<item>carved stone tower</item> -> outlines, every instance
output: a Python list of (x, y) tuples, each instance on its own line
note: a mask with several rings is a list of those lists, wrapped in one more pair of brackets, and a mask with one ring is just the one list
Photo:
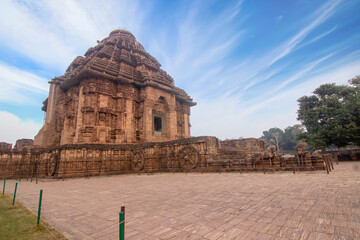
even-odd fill
[(34, 144), (40, 146), (55, 146), (67, 144), (111, 144), (155, 142), (160, 142), (190, 137), (190, 107), (196, 105), (183, 89), (175, 87), (173, 79), (165, 71), (161, 69), (158, 61), (145, 51), (143, 47), (130, 32), (123, 30), (114, 30), (109, 36), (87, 51), (85, 57), (79, 56), (69, 66), (65, 74), (50, 81), (50, 91), (42, 109), (46, 112), (45, 124), (35, 138)]

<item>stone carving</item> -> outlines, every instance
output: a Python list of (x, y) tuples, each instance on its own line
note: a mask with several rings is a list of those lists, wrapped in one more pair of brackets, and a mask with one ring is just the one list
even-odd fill
[(296, 149), (296, 156), (299, 164), (302, 163), (304, 163), (305, 159), (308, 159), (310, 155), (311, 154), (307, 151), (303, 151), (305, 150), (303, 149), (307, 147), (307, 144), (305, 143), (300, 143), (296, 146), (295, 151)]
[(60, 160), (59, 154), (56, 152), (52, 153), (51, 153), (47, 166), (47, 170), (48, 176), (53, 176), (57, 173), (59, 162), (59, 158)]
[[(44, 126), (35, 137), (35, 145), (39, 147), (50, 147), (71, 144), (120, 144), (154, 142), (161, 142), (190, 137), (190, 107), (196, 105), (184, 90), (178, 88), (174, 85), (174, 81), (161, 67), (158, 61), (148, 53), (144, 49), (131, 33), (125, 30), (115, 30), (106, 38), (99, 42), (97, 46), (91, 48), (86, 52), (84, 57), (78, 56), (69, 66), (64, 75), (54, 78), (50, 83), (50, 91), (42, 109), (47, 113)], [(181, 106), (182, 111), (177, 111), (177, 106)], [(152, 115), (152, 111), (157, 111), (157, 116)], [(153, 129), (156, 120), (157, 130)], [(177, 127), (180, 122), (182, 127)]]
[(20, 150), (24, 149), (24, 148), (32, 146), (34, 142), (34, 140), (30, 139), (21, 139), (17, 140), (14, 148)]
[(155, 143), (108, 145), (100, 144), (75, 144), (49, 148), (32, 148), (19, 151), (15, 149), (10, 151), (0, 152), (0, 178), (25, 178), (37, 176), (42, 177), (71, 177), (78, 176), (83, 177), (96, 176), (104, 174), (118, 174), (134, 172), (193, 171), (270, 171), (288, 170), (293, 171), (316, 170), (324, 170), (327, 163), (322, 155), (304, 155), (304, 161), (298, 164), (296, 156), (288, 158), (278, 156), (283, 165), (279, 166), (276, 158), (264, 158), (264, 153), (243, 155), (244, 149), (230, 151), (222, 149), (218, 139), (214, 137), (196, 137), (164, 142)]
[(132, 169), (135, 171), (140, 171), (144, 169), (145, 163), (144, 155), (143, 151), (139, 150), (137, 150), (133, 152), (132, 161)]
[(49, 96), (43, 103), (42, 110), (47, 113), (43, 126), (33, 141), (25, 139), (18, 141), (14, 150), (5, 143), (0, 143), (0, 178), (30, 177), (34, 176), (45, 177), (95, 176), (105, 174), (117, 174), (133, 172), (180, 171), (255, 171), (259, 169), (288, 170), (297, 168), (303, 170), (325, 169), (322, 156), (315, 157), (303, 152), (302, 147), (297, 149), (298, 162), (294, 164), (293, 158), (288, 161), (277, 153), (273, 147), (265, 148), (265, 142), (254, 138), (221, 141), (214, 137), (190, 137), (190, 108), (196, 104), (185, 91), (175, 86), (174, 81), (161, 67), (160, 63), (146, 51), (130, 32), (123, 30), (114, 30), (109, 36), (87, 51), (84, 56), (76, 57), (63, 75), (53, 78), (50, 82)]
[(194, 147), (190, 146), (184, 146), (179, 152), (178, 157), (179, 155), (180, 165), (182, 169), (189, 170), (194, 168), (197, 166), (199, 159), (199, 154), (197, 150)]

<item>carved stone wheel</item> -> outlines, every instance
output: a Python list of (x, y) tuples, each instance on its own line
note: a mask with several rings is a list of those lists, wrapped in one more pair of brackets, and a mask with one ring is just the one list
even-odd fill
[(47, 170), (48, 176), (54, 176), (56, 174), (58, 167), (59, 159), (59, 155), (56, 153), (52, 153), (48, 162), (47, 166)]
[(143, 152), (139, 151), (135, 151), (134, 153), (133, 151), (132, 166), (133, 170), (135, 171), (139, 171), (143, 170), (145, 163), (144, 155)]
[(186, 170), (194, 169), (196, 167), (199, 160), (199, 154), (195, 148), (191, 146), (189, 146), (182, 148), (179, 152), (178, 157), (179, 155), (180, 167)]

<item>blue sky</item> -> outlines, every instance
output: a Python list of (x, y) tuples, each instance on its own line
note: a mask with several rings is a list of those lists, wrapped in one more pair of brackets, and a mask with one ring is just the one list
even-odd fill
[(20, 138), (32, 138), (42, 126), (44, 114), (40, 109), (48, 94), (48, 80), (64, 73), (67, 67), (76, 56), (83, 55), (88, 48), (96, 45), (96, 41), (105, 38), (113, 29), (124, 28), (132, 32), (145, 49), (162, 64), (162, 68), (173, 77), (177, 86), (185, 89), (198, 104), (191, 111), (192, 136), (210, 135), (221, 138), (260, 137), (263, 131), (273, 127), (285, 128), (296, 123), (297, 99), (304, 95), (308, 95), (322, 83), (346, 84), (349, 79), (360, 74), (360, 0), (332, 0), (326, 1), (294, 0), (250, 1), (214, 0), (190, 1), (141, 0), (116, 0), (62, 0), (16, 1), (2, 0), (0, 16), (0, 141), (13, 142)]

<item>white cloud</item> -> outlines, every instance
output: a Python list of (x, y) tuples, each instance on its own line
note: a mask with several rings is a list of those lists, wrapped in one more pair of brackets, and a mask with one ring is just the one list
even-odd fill
[(309, 25), (306, 26), (294, 36), (289, 40), (282, 45), (277, 49), (276, 48), (275, 52), (278, 52), (274, 58), (269, 64), (269, 66), (273, 65), (276, 62), (283, 58), (291, 52), (313, 29), (317, 27), (330, 17), (334, 12), (335, 7), (342, 1), (340, 0), (337, 0), (333, 1), (329, 1), (325, 4), (317, 11), (314, 13), (315, 19), (312, 19)]
[(32, 100), (23, 92), (32, 92), (37, 94), (41, 94), (45, 95), (48, 91), (49, 87), (48, 84), (48, 80), (40, 77), (36, 75), (8, 65), (4, 63), (0, 62), (0, 73), (1, 71), (0, 80), (0, 102), (15, 103), (28, 103)]
[(316, 60), (308, 64), (301, 69), (293, 75), (292, 76), (288, 76), (286, 80), (282, 82), (273, 89), (270, 91), (270, 95), (272, 95), (285, 87), (289, 84), (301, 78), (307, 73), (309, 72), (321, 63), (323, 62), (334, 55), (336, 53), (331, 53), (326, 56)]
[(211, 100), (203, 99), (198, 99), (198, 105), (192, 108), (191, 122), (192, 122), (192, 136), (211, 135), (216, 136), (222, 139), (238, 137), (260, 137), (263, 131), (273, 127), (287, 128), (286, 127), (297, 123), (296, 119), (297, 115), (296, 112), (298, 108), (297, 99), (305, 95), (311, 95), (314, 90), (322, 84), (329, 83), (346, 84), (348, 79), (360, 74), (360, 60), (358, 60), (317, 75), (313, 77), (305, 79), (302, 83), (292, 87), (269, 98), (255, 100), (244, 103), (236, 97), (224, 97)]
[[(160, 61), (163, 65), (165, 70), (169, 72), (175, 79), (176, 83), (185, 88), (189, 89), (195, 85), (203, 83), (205, 75), (209, 75), (209, 70), (223, 65), (223, 62), (234, 49), (241, 44), (242, 37), (245, 35), (245, 29), (239, 29), (244, 18), (241, 14), (241, 9), (242, 1), (238, 1), (236, 5), (230, 5), (217, 10), (211, 17), (205, 17), (203, 13), (207, 11), (212, 7), (212, 2), (201, 3), (203, 2), (193, 1), (190, 5), (187, 11), (179, 13), (179, 17), (170, 32), (163, 34), (163, 30), (159, 29), (155, 30), (157, 36), (150, 40), (149, 49), (150, 54), (160, 57)], [(205, 83), (215, 82), (219, 75), (219, 73), (208, 78)]]
[(15, 2), (4, 0), (2, 4), (0, 12), (0, 29), (1, 33), (0, 38), (1, 43), (39, 63), (43, 64), (49, 67), (53, 67), (56, 66), (64, 69), (69, 61), (70, 62), (74, 55), (75, 55), (73, 49), (66, 44), (51, 30), (51, 26), (37, 17), (24, 6)]
[[(297, 99), (303, 95), (309, 94), (322, 83), (355, 76), (359, 67), (358, 62), (339, 68), (318, 69), (320, 64), (332, 56), (331, 53), (339, 50), (321, 49), (322, 53), (318, 52), (309, 59), (302, 59), (302, 62), (280, 61), (292, 53), (307, 45), (319, 40), (335, 30), (337, 26), (309, 40), (313, 31), (330, 18), (337, 9), (341, 0), (328, 1), (318, 9), (296, 22), (295, 25), (301, 24), (302, 28), (277, 44), (270, 50), (265, 47), (257, 54), (249, 54), (244, 58), (239, 50), (244, 36), (251, 31), (243, 22), (246, 17), (242, 7), (242, 0), (235, 5), (231, 4), (218, 10), (215, 15), (207, 16), (207, 9), (213, 2), (192, 1), (190, 6), (180, 5), (171, 25), (167, 23), (152, 25), (149, 13), (152, 7), (150, 1), (114, 0), (105, 1), (79, 0), (50, 1), (46, 0), (32, 1), (14, 1), (4, 0), (0, 9), (0, 44), (24, 55), (39, 64), (44, 69), (55, 69), (62, 73), (76, 55), (82, 55), (86, 49), (94, 45), (97, 39), (102, 40), (113, 28), (124, 27), (131, 31), (150, 53), (157, 57), (167, 71), (174, 77), (176, 85), (181, 87), (190, 93), (199, 104), (192, 109), (192, 122), (194, 135), (215, 135), (220, 137), (261, 136), (261, 131), (276, 126), (283, 128), (296, 122)], [(27, 103), (31, 100), (26, 92), (46, 95), (48, 88), (47, 80), (31, 73), (0, 63), (0, 102), (13, 103)], [(9, 113), (2, 112), (0, 117), (5, 116), (24, 125), (33, 123), (24, 121)], [(274, 85), (264, 93), (259, 83), (267, 84), (273, 81)], [(349, 58), (342, 58), (332, 66), (339, 66), (349, 62)], [(231, 60), (233, 52), (239, 52), (239, 56)], [(337, 69), (326, 75), (322, 73), (330, 69)], [(314, 78), (308, 78), (312, 74), (319, 74)], [(281, 79), (272, 81), (280, 75)], [(296, 70), (290, 69), (296, 64)]]
[[(233, 81), (229, 83), (229, 88), (225, 95), (229, 95), (233, 94), (241, 89), (244, 91), (256, 85), (269, 79), (268, 74), (265, 73), (276, 63), (290, 54), (296, 49), (300, 48), (300, 44), (312, 31), (323, 23), (333, 15), (337, 6), (338, 6), (341, 0), (331, 0), (322, 5), (318, 10), (311, 14), (307, 21), (310, 22), (294, 35), (290, 37), (285, 41), (280, 44), (260, 57), (254, 56), (252, 60), (249, 61), (250, 65), (242, 65), (237, 71), (240, 76), (241, 82), (237, 81)], [(311, 41), (315, 41), (323, 37), (335, 29), (333, 29), (328, 32)], [(309, 42), (301, 46), (302, 47), (311, 43)], [(246, 83), (245, 87), (240, 83)]]
[(96, 44), (96, 39), (101, 39), (107, 36), (111, 30), (123, 26), (129, 26), (134, 33), (139, 32), (142, 25), (144, 9), (132, 1), (107, 1), (106, 4), (101, 1), (77, 1), (73, 0), (55, 1), (39, 0), (41, 1), (29, 1), (17, 2), (9, 0), (4, 0), (1, 5), (0, 12), (0, 43), (25, 56), (33, 60), (42, 66), (64, 72), (66, 68), (77, 55), (83, 55), (86, 49)]
[(17, 116), (11, 113), (4, 111), (0, 111), (0, 142), (6, 142), (14, 144), (12, 145), (14, 146), (17, 139), (26, 138), (33, 139), (41, 127), (41, 124), (32, 121), (22, 120)]
[(337, 25), (335, 26), (331, 29), (330, 30), (323, 33), (310, 40), (302, 45), (298, 46), (299, 48), (302, 47), (303, 47), (312, 43), (321, 39), (322, 38), (323, 38), (329, 34), (336, 30), (337, 26)]

